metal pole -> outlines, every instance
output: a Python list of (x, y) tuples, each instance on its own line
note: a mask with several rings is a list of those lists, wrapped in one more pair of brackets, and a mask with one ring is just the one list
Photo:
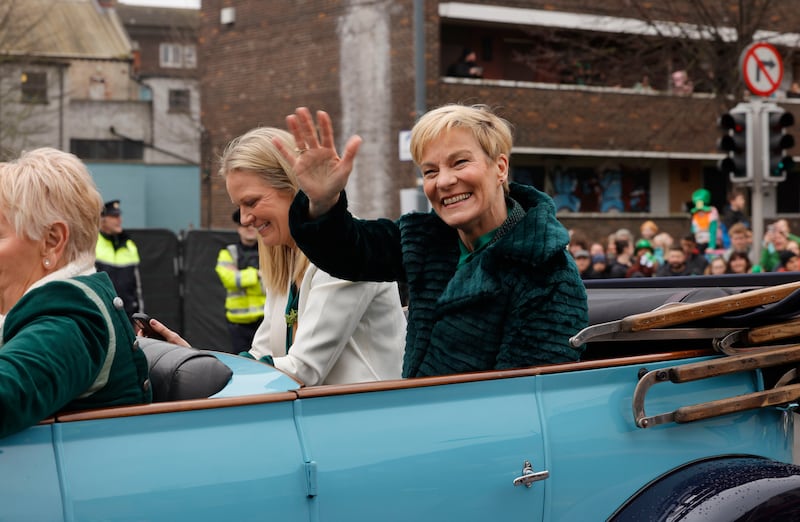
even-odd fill
[[(425, 4), (424, 0), (414, 0), (413, 9), (414, 51), (415, 83), (415, 122), (424, 115), (427, 110), (426, 95), (426, 82), (427, 78), (425, 53), (426, 49), (425, 8)], [(414, 167), (416, 183), (417, 201), (416, 210), (423, 211), (428, 211), (427, 200), (424, 195), (421, 184), (422, 180), (421, 174), (418, 168)]]
[(764, 201), (764, 181), (765, 177), (763, 156), (766, 152), (764, 142), (765, 130), (763, 123), (763, 116), (764, 106), (760, 99), (749, 103), (751, 120), (748, 125), (752, 130), (752, 149), (748, 154), (748, 160), (752, 169), (751, 216), (753, 239), (750, 254), (750, 258), (753, 265), (760, 264), (761, 253), (764, 233), (764, 217), (763, 213)]

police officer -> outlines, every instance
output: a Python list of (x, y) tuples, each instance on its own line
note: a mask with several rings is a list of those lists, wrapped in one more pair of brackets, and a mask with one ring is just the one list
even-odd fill
[(231, 217), (236, 224), (239, 237), (239, 242), (228, 245), (219, 252), (216, 267), (216, 271), (227, 292), (225, 304), (227, 322), (232, 344), (232, 354), (249, 350), (256, 331), (264, 318), (265, 293), (259, 274), (258, 250), (256, 229), (250, 226), (242, 226), (240, 222), (240, 211), (236, 210)]
[(122, 298), (125, 310), (128, 315), (138, 312), (144, 312), (141, 281), (139, 269), (140, 261), (138, 250), (135, 244), (123, 230), (120, 204), (120, 200), (112, 200), (105, 203), (101, 215), (99, 235), (96, 247), (96, 258), (95, 265), (98, 271), (107, 272), (118, 294)]

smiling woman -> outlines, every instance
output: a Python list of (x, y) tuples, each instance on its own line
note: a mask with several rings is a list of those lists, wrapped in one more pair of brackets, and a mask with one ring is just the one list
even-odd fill
[(18, 160), (0, 164), (0, 327), (0, 437), (16, 432), (64, 409), (68, 410), (151, 402), (151, 392), (145, 355), (135, 347), (133, 330), (107, 274), (94, 272), (94, 252), (102, 201), (89, 172), (76, 156), (53, 149), (43, 148), (24, 153)]
[[(556, 218), (553, 200), (533, 187), (508, 183), (509, 159), (512, 143), (510, 124), (485, 107), (452, 104), (425, 113), (411, 131), (411, 153), (424, 175), (424, 190), (434, 210), (428, 214), (406, 214), (395, 222), (384, 219), (371, 221), (354, 219), (347, 211), (345, 188), (362, 138), (350, 137), (341, 157), (335, 152), (332, 121), (324, 111), (317, 112), (318, 132), (309, 109), (299, 108), (286, 119), (295, 140), (274, 140), (286, 160), (294, 167), (301, 190), (290, 209), (290, 227), (297, 244), (316, 265), (339, 277), (359, 281), (403, 281), (409, 288), (409, 320), (403, 376), (410, 377), (518, 367), (577, 360), (583, 349), (570, 346), (569, 338), (588, 324), (586, 293), (575, 265), (566, 250), (569, 234)], [(293, 143), (303, 144), (304, 154), (292, 155)]]
[[(336, 279), (311, 263), (291, 238), (288, 220), (289, 207), (298, 190), (297, 181), (290, 163), (278, 151), (273, 142), (276, 138), (290, 145), (293, 137), (284, 130), (263, 127), (254, 129), (232, 141), (223, 154), (219, 171), (224, 178), (231, 201), (240, 208), (240, 223), (258, 230), (260, 270), (266, 291), (264, 320), (256, 331), (251, 350), (240, 354), (264, 361), (297, 378), (307, 385), (349, 383), (399, 378), (406, 321), (401, 308), (398, 286), (391, 282), (355, 282)], [(156, 321), (153, 327), (172, 343), (188, 344)], [(300, 154), (292, 143), (289, 154), (293, 158)]]
[(431, 140), (422, 157), (423, 189), (434, 210), (444, 222), (458, 230), (462, 243), (469, 251), (473, 251), (479, 238), (499, 227), (507, 217), (505, 198), (508, 172), (508, 158), (502, 153), (493, 162), (484, 152), (470, 131), (464, 128), (457, 128)]

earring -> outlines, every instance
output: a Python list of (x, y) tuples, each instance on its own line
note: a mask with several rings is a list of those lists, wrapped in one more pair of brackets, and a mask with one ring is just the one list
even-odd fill
[(49, 268), (50, 264), (50, 260), (47, 258), (46, 257), (43, 261), (45, 267), (48, 268)]

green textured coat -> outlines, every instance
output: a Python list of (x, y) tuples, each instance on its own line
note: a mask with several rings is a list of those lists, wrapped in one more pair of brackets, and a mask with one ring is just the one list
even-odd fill
[(354, 219), (347, 211), (344, 193), (336, 206), (317, 220), (307, 220), (308, 198), (299, 192), (290, 210), (291, 231), (299, 246), (316, 265), (335, 276), (352, 280), (399, 280), (409, 284), (409, 317), (403, 375), (413, 377), (495, 369), (503, 369), (577, 360), (583, 350), (570, 347), (569, 338), (588, 324), (588, 313), (586, 292), (575, 265), (566, 250), (569, 234), (556, 218), (554, 205), (548, 196), (529, 186), (512, 184), (510, 196), (521, 205), (526, 215), (511, 230), (457, 270), (459, 251), (457, 232), (434, 213), (413, 213), (404, 215), (396, 222), (384, 219), (369, 221)]
[(19, 431), (64, 409), (73, 410), (97, 407), (151, 402), (151, 395), (146, 357), (134, 344), (135, 335), (124, 310), (115, 308), (112, 302), (117, 295), (106, 273), (96, 273), (47, 283), (26, 293), (9, 311), (2, 326), (0, 350), (0, 437)]

